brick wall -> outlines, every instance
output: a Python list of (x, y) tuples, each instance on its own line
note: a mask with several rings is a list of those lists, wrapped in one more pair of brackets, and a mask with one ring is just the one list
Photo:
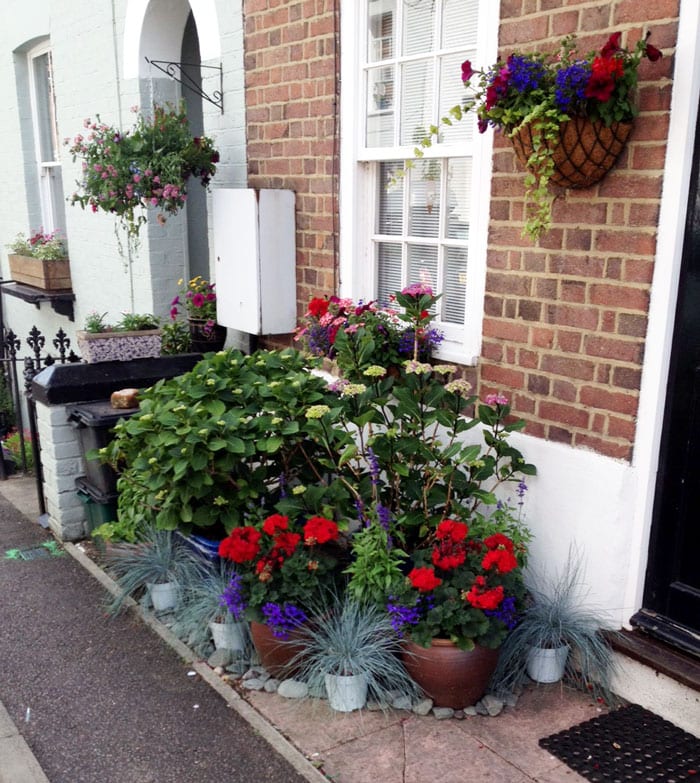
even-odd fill
[(613, 171), (598, 185), (585, 190), (558, 190), (553, 215), (553, 228), (537, 247), (522, 238), (523, 174), (506, 138), (496, 136), (482, 355), (478, 368), (479, 394), (500, 390), (512, 398), (515, 412), (528, 420), (527, 433), (629, 460), (632, 453), (653, 268), (671, 94), (672, 57), (677, 33), (678, 0), (603, 2), (599, 0), (501, 0), (500, 55), (505, 58), (511, 51), (555, 50), (563, 36), (576, 32), (581, 52), (599, 48), (613, 31), (623, 31), (623, 45), (630, 48), (650, 29), (653, 43), (664, 51), (664, 59), (653, 64), (645, 60), (640, 67), (639, 104), (641, 110), (626, 148)]
[(337, 20), (334, 0), (244, 0), (245, 64), (249, 175), (249, 187), (288, 188), (296, 192), (297, 301), (301, 312), (309, 299), (320, 291), (331, 293), (337, 289), (337, 163), (337, 77), (338, 60), (336, 56)]
[[(502, 57), (514, 50), (555, 50), (563, 36), (576, 32), (582, 53), (602, 46), (613, 31), (623, 31), (623, 45), (630, 47), (649, 30), (666, 57), (654, 64), (644, 61), (640, 69), (639, 101), (641, 113), (615, 169), (598, 185), (582, 191), (558, 190), (553, 228), (537, 247), (521, 237), (524, 202), (523, 173), (506, 138), (496, 136), (482, 352), (477, 368), (468, 372), (481, 395), (500, 390), (512, 399), (514, 413), (526, 418), (528, 434), (628, 460), (632, 454), (661, 192), (679, 0), (521, 0), (502, 0), (499, 38)], [(334, 0), (244, 0), (245, 49), (249, 182), (252, 187), (289, 187), (297, 193), (297, 301), (300, 312), (313, 294), (337, 292), (335, 237), (336, 221), (336, 73)]]

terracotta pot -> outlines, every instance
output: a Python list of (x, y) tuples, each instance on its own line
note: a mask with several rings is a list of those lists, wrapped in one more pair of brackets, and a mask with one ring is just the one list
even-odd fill
[(26, 284), (43, 290), (56, 291), (64, 291), (71, 290), (71, 281), (69, 259), (61, 259), (48, 261), (18, 254), (8, 254), (11, 278), (16, 282)]
[(403, 662), (409, 674), (434, 702), (436, 706), (460, 709), (475, 704), (484, 694), (498, 661), (499, 651), (477, 646), (471, 651), (460, 650), (450, 639), (433, 639), (430, 648), (424, 648), (408, 640), (404, 643)]
[(204, 319), (188, 319), (190, 334), (192, 352), (199, 353), (203, 353), (222, 350), (224, 346), (227, 334), (227, 327), (216, 324), (210, 329), (206, 328), (207, 321)]
[[(553, 184), (568, 188), (587, 188), (601, 180), (614, 165), (626, 142), (632, 127), (632, 123), (618, 122), (607, 127), (600, 121), (594, 121), (581, 117), (575, 117), (560, 126), (558, 143), (553, 152), (555, 171), (549, 181)], [(533, 151), (533, 128), (528, 123), (510, 138), (516, 154), (522, 164), (527, 168), (527, 162)]]
[(301, 649), (300, 645), (294, 643), (295, 633), (291, 633), (288, 640), (282, 640), (275, 637), (270, 627), (263, 623), (250, 621), (250, 632), (253, 643), (260, 659), (260, 662), (271, 675), (276, 678), (287, 677), (294, 673), (289, 663)]

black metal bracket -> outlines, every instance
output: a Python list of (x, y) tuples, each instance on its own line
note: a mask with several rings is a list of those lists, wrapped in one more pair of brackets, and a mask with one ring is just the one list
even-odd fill
[[(145, 61), (154, 66), (159, 70), (182, 85), (190, 89), (201, 97), (219, 108), (220, 108), (222, 115), (224, 111), (223, 102), (223, 72), (222, 65), (215, 66), (191, 63), (181, 63), (169, 61), (151, 60), (147, 56)], [(219, 71), (220, 89), (213, 92), (211, 96), (204, 92), (199, 85), (184, 69), (184, 67), (215, 69)]]
[(74, 307), (75, 295), (71, 290), (56, 292), (47, 291), (10, 280), (0, 280), (0, 285), (2, 291), (7, 294), (33, 304), (39, 309), (42, 302), (49, 302), (53, 310), (58, 314), (68, 317), (70, 321), (74, 321)]

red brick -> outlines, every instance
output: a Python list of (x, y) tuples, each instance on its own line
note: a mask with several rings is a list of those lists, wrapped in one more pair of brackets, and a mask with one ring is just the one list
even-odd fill
[(628, 415), (635, 415), (637, 410), (638, 400), (636, 396), (630, 393), (614, 392), (603, 388), (583, 386), (580, 392), (580, 397), (581, 403), (592, 408), (600, 409)]
[(589, 308), (564, 305), (548, 305), (546, 309), (546, 319), (548, 323), (564, 326), (574, 327), (587, 330), (596, 330), (598, 322), (598, 315), (596, 310)]
[(585, 428), (589, 425), (589, 415), (587, 411), (570, 405), (561, 404), (554, 402), (542, 400), (538, 407), (538, 414), (539, 418), (549, 421), (574, 427)]
[(574, 378), (582, 380), (593, 380), (595, 364), (589, 360), (567, 356), (559, 356), (550, 354), (542, 357), (540, 368), (544, 372), (550, 373), (568, 378)]
[(589, 289), (589, 294), (590, 302), (595, 305), (613, 306), (628, 310), (637, 310), (646, 312), (648, 308), (649, 298), (648, 291), (645, 289), (633, 288), (629, 286), (618, 285), (592, 284)]
[(508, 367), (484, 363), (481, 370), (481, 376), (484, 381), (493, 384), (506, 391), (524, 389), (525, 385), (525, 374), (518, 370)]
[(626, 340), (591, 335), (584, 337), (584, 352), (589, 356), (594, 356), (613, 359), (618, 361), (634, 363), (640, 363), (642, 358), (642, 347), (640, 343)]

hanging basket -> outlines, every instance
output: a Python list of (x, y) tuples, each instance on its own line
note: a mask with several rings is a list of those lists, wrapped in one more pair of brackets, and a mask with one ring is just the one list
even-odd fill
[[(587, 188), (601, 180), (614, 165), (626, 142), (632, 128), (632, 122), (615, 122), (608, 127), (601, 121), (593, 121), (583, 117), (575, 117), (560, 126), (558, 144), (554, 147), (553, 156), (555, 170), (549, 181), (553, 184), (567, 188)], [(527, 168), (527, 162), (533, 151), (533, 130), (530, 123), (521, 127), (510, 137), (516, 154), (521, 163)]]

